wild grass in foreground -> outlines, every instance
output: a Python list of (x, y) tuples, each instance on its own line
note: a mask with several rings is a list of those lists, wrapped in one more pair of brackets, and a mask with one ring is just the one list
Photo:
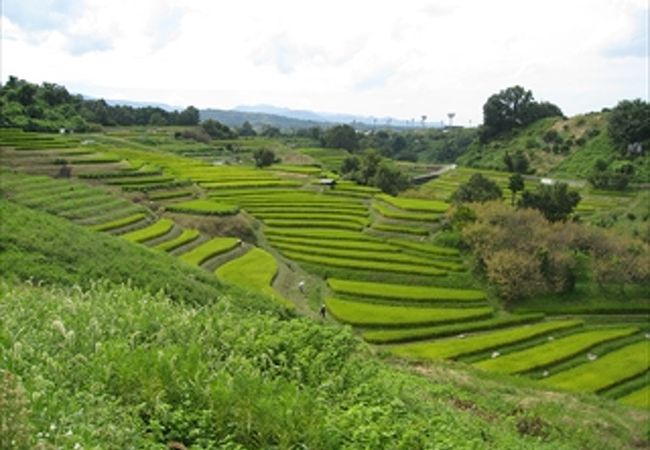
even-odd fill
[[(317, 324), (305, 319), (283, 320), (269, 313), (244, 314), (230, 306), (231, 298), (225, 294), (217, 302), (196, 308), (133, 288), (91, 282), (89, 289), (37, 287), (27, 284), (0, 281), (0, 404), (10, 412), (11, 421), (1, 421), (0, 445), (4, 448), (126, 448), (161, 449), (173, 442), (191, 449), (277, 449), (304, 448), (460, 449), (565, 450), (583, 448), (601, 450), (642, 445), (644, 437), (639, 431), (648, 415), (635, 415), (624, 408), (595, 398), (581, 401), (547, 397), (533, 390), (501, 386), (463, 373), (464, 383), (451, 370), (430, 368), (437, 375), (429, 379), (384, 363), (371, 356), (348, 329)], [(609, 427), (598, 429), (595, 424), (606, 422)]]

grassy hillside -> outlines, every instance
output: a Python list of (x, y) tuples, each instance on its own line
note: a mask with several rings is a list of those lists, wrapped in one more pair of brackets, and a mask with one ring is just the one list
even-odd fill
[[(238, 290), (222, 288), (214, 278), (165, 255), (112, 236), (99, 234), (52, 216), (2, 201), (2, 245), (0, 300), (0, 403), (13, 420), (0, 422), (0, 448), (167, 448), (283, 448), (520, 449), (637, 448), (648, 444), (643, 429), (649, 415), (593, 396), (574, 397), (537, 390), (525, 379), (508, 383), (498, 375), (487, 375), (448, 363), (405, 365), (381, 360), (348, 329), (284, 315), (271, 304)], [(50, 287), (38, 286), (43, 279)]]
[[(504, 159), (506, 153), (512, 155), (521, 150), (527, 156), (532, 170), (536, 175), (572, 179), (587, 179), (598, 159), (610, 163), (621, 159), (619, 153), (614, 147), (607, 130), (607, 113), (591, 113), (566, 119), (555, 117), (542, 119), (528, 126), (499, 137), (486, 144), (475, 141), (457, 161), (458, 164), (479, 168), (499, 170), (506, 170)], [(635, 170), (634, 183), (650, 183), (650, 159), (647, 155), (632, 160)]]

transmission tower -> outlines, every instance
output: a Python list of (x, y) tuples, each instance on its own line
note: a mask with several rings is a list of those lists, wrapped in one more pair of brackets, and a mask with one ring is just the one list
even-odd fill
[(455, 116), (455, 113), (453, 112), (449, 112), (451, 113), (447, 113), (447, 114), (449, 121), (449, 125), (447, 126), (452, 127), (453, 125), (453, 120)]

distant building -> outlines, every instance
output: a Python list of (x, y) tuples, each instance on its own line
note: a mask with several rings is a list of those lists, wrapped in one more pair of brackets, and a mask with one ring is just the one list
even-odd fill
[(322, 186), (327, 186), (334, 187), (336, 184), (336, 180), (331, 178), (322, 178), (320, 179), (319, 180), (319, 184)]
[(541, 178), (540, 181), (540, 183), (544, 185), (551, 186), (555, 184), (555, 180), (554, 180), (550, 178)]

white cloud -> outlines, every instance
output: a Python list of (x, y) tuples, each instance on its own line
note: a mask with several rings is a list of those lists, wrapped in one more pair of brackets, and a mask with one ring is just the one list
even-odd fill
[[(334, 0), (318, 3), (287, 0), (271, 2), (248, 0), (233, 2), (161, 0), (88, 0), (56, 28), (49, 19), (32, 18), (35, 9), (23, 8), (18, 16), (9, 14), (2, 19), (2, 77), (12, 74), (34, 81), (53, 81), (90, 95), (226, 108), (245, 103), (269, 103), (281, 106), (382, 116), (389, 115), (410, 119), (426, 113), (432, 121), (442, 120), (448, 111), (456, 111), (456, 123), (480, 122), (482, 105), (490, 94), (517, 83), (533, 90), (536, 97), (556, 103), (569, 114), (611, 106), (622, 98), (647, 97), (647, 56), (639, 55), (638, 40), (645, 30), (637, 30), (648, 7), (644, 0), (587, 0), (532, 2), (509, 0), (482, 1), (416, 0), (402, 3)], [(70, 9), (69, 2), (50, 1), (46, 18), (55, 17)], [(40, 29), (25, 25), (39, 20), (48, 24)]]

